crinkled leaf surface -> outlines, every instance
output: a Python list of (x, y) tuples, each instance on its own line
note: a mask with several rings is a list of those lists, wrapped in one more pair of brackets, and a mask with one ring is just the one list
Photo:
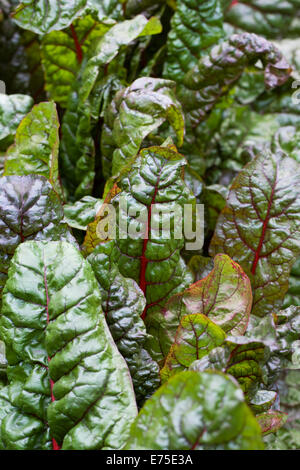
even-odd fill
[(50, 31), (63, 29), (70, 25), (72, 21), (83, 14), (89, 0), (24, 0), (17, 8), (13, 15), (15, 22), (21, 27), (38, 34), (42, 34), (49, 33)]
[(300, 4), (299, 0), (274, 0), (271, 2), (267, 0), (239, 0), (232, 3), (225, 15), (225, 20), (237, 28), (261, 35), (270, 39), (279, 39), (283, 37), (299, 37), (300, 29)]
[(103, 203), (103, 200), (95, 198), (91, 196), (86, 196), (81, 199), (73, 204), (64, 204), (64, 221), (71, 227), (81, 230), (86, 230), (89, 223), (91, 223), (95, 218), (96, 214), (100, 208)]
[(260, 430), (258, 424), (244, 401), (242, 390), (227, 376), (221, 373), (199, 373), (191, 372), (181, 372), (173, 377), (157, 391), (151, 399), (147, 401), (133, 425), (131, 429), (130, 437), (125, 449), (130, 450), (148, 449), (155, 450), (246, 450), (263, 449)]
[(183, 83), (188, 89), (181, 98), (185, 109), (189, 114), (191, 120), (192, 126), (196, 126), (201, 121), (205, 119), (207, 115), (223, 95), (226, 94), (233, 85), (240, 77), (244, 70), (249, 65), (254, 64), (260, 59), (264, 65), (265, 73), (265, 86), (269, 89), (282, 85), (288, 78), (291, 72), (291, 69), (279, 50), (270, 42), (254, 34), (245, 33), (230, 36), (228, 40), (213, 48), (210, 54), (201, 58), (196, 66), (185, 75)]
[(250, 400), (249, 404), (252, 410), (255, 414), (265, 412), (270, 409), (270, 408), (274, 403), (277, 397), (277, 393), (273, 391), (265, 390), (258, 390), (250, 399)]
[(226, 335), (221, 328), (204, 315), (200, 314), (193, 314), (191, 315), (185, 315), (181, 320), (175, 336), (175, 340), (166, 358), (164, 366), (161, 371), (161, 377), (163, 383), (168, 380), (171, 376), (181, 371), (186, 369), (196, 360), (200, 359), (216, 347), (220, 346), (224, 342)]
[(151, 317), (149, 320), (151, 327), (150, 333), (156, 338), (156, 344), (152, 340), (151, 345), (153, 349), (152, 355), (158, 354), (160, 360), (168, 354), (171, 345), (174, 341), (176, 331), (181, 319), (185, 315), (202, 313), (219, 326), (227, 333), (238, 335), (243, 334), (246, 329), (250, 313), (252, 301), (251, 286), (248, 278), (239, 265), (231, 260), (228, 256), (221, 254), (214, 259), (214, 268), (207, 277), (198, 281), (194, 284), (184, 291), (173, 296), (166, 304), (161, 311)]
[(223, 36), (223, 14), (220, 2), (219, 0), (208, 0), (204, 1), (192, 0), (181, 0), (177, 2), (176, 11), (171, 20), (171, 29), (168, 35), (167, 48), (167, 56), (164, 65), (164, 76), (177, 82), (181, 82), (186, 72), (196, 65), (198, 58), (205, 53), (208, 48), (217, 43), (219, 39)]
[(292, 159), (280, 153), (276, 154), (265, 151), (252, 160), (239, 174), (234, 181), (229, 194), (226, 205), (219, 218), (214, 236), (211, 243), (211, 254), (222, 252), (237, 260), (250, 278), (253, 291), (253, 313), (260, 316), (264, 316), (280, 305), (288, 287), (288, 281), (291, 268), (300, 250), (300, 165)]
[(105, 120), (106, 125), (102, 138), (105, 144), (111, 134), (112, 140), (116, 149), (113, 154), (112, 163), (111, 162), (110, 147), (107, 152), (105, 145), (102, 145), (102, 151), (104, 160), (103, 164), (105, 176), (109, 177), (112, 171), (113, 175), (117, 174), (128, 161), (131, 158), (138, 153), (143, 140), (149, 133), (153, 132), (162, 124), (167, 120), (176, 132), (179, 146), (183, 143), (184, 129), (184, 119), (180, 103), (177, 100), (174, 93), (175, 83), (171, 81), (152, 78), (140, 78), (135, 81), (127, 88), (119, 92), (107, 112)]
[(62, 31), (54, 31), (44, 36), (41, 43), (42, 51), (42, 60), (45, 73), (45, 87), (50, 97), (62, 106), (66, 107), (68, 101), (68, 97), (71, 91), (81, 67), (81, 64), (85, 57), (90, 55), (95, 43), (104, 35), (111, 26), (97, 22), (92, 16), (88, 15), (78, 19), (68, 28)]
[[(183, 289), (192, 282), (192, 276), (179, 254), (185, 242), (183, 237), (176, 239), (174, 235), (174, 210), (175, 204), (181, 208), (186, 204), (194, 204), (195, 200), (181, 177), (182, 169), (186, 162), (180, 154), (166, 147), (151, 147), (142, 151), (118, 181), (118, 194), (110, 201), (116, 211), (116, 240), (115, 247), (118, 252), (118, 266), (122, 275), (134, 279), (145, 295), (147, 303), (143, 314), (143, 318), (160, 309), (171, 295)], [(162, 206), (168, 210), (161, 217), (170, 218), (170, 239), (162, 230), (158, 230), (151, 222), (165, 219), (160, 218), (158, 212), (152, 217), (155, 205), (158, 211)], [(88, 230), (84, 245), (87, 252), (91, 252), (101, 240), (95, 236), (95, 224), (91, 224), (91, 231)]]
[(269, 349), (262, 341), (254, 340), (243, 337), (228, 337), (223, 347), (213, 349), (210, 353), (191, 365), (191, 370), (204, 371), (208, 369), (215, 369), (231, 375), (238, 381), (245, 394), (248, 395), (247, 398), (250, 402), (254, 394), (257, 390), (260, 383), (264, 382), (263, 367), (269, 356)]
[(6, 156), (4, 170), (4, 175), (41, 175), (48, 179), (59, 194), (60, 186), (58, 178), (58, 155), (59, 137), (58, 133), (59, 125), (55, 102), (43, 102), (34, 106), (30, 112), (23, 119), (18, 127), (15, 138), (15, 144), (8, 149)]
[(19, 244), (29, 240), (64, 240), (76, 243), (65, 224), (61, 223), (63, 219), (63, 210), (58, 196), (44, 177), (38, 176), (19, 176), (14, 175), (0, 178), (0, 296), (5, 283), (11, 258)]
[(94, 251), (88, 258), (99, 284), (102, 300), (102, 308), (112, 335), (117, 346), (127, 363), (131, 374), (138, 403), (142, 402), (153, 394), (158, 387), (160, 382), (158, 365), (151, 358), (144, 348), (144, 344), (147, 337), (146, 329), (141, 316), (144, 310), (146, 301), (144, 295), (134, 280), (125, 277), (121, 275), (114, 259), (114, 244), (112, 240), (98, 245)]
[(130, 425), (137, 413), (134, 395), (128, 369), (113, 341), (101, 310), (101, 297), (91, 266), (73, 246), (64, 242), (26, 242), (18, 248), (11, 263), (8, 280), (5, 287), (0, 325), (0, 333), (5, 342), (9, 369), (8, 374), (9, 386), (1, 391), (1, 396), (11, 403), (11, 408), (1, 420), (1, 447), (19, 449), (51, 448), (51, 437), (54, 449), (61, 445), (63, 449), (114, 449), (122, 447), (127, 439)]

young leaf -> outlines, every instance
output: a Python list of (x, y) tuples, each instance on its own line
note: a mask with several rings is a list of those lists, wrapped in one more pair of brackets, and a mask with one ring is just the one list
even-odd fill
[(191, 372), (182, 372), (174, 376), (155, 393), (151, 399), (147, 401), (132, 426), (129, 439), (125, 449), (130, 450), (150, 449), (151, 450), (256, 450), (263, 449), (260, 429), (254, 417), (244, 401), (242, 390), (228, 377), (221, 373), (199, 373)]
[(114, 340), (120, 352), (126, 360), (131, 374), (138, 404), (150, 397), (159, 385), (159, 369), (157, 364), (151, 358), (144, 348), (144, 345), (147, 335), (144, 323), (141, 317), (145, 307), (145, 297), (134, 280), (123, 277), (120, 273), (114, 258), (114, 244), (112, 240), (98, 245), (94, 251), (88, 258), (99, 284), (102, 301), (102, 307), (109, 327)]
[[(114, 151), (111, 164), (106, 147), (102, 144), (102, 152), (104, 160), (104, 173), (107, 178), (112, 175), (118, 174), (131, 157), (137, 155), (143, 140), (149, 133), (153, 132), (167, 120), (175, 130), (177, 137), (179, 146), (183, 144), (184, 128), (184, 119), (180, 103), (177, 100), (174, 93), (175, 83), (167, 80), (151, 78), (139, 78), (127, 88), (118, 93), (107, 112), (105, 122), (104, 134), (102, 138), (105, 144), (108, 139), (107, 134), (111, 134), (111, 138), (117, 150)], [(107, 150), (111, 153), (111, 147)]]
[(9, 176), (0, 178), (0, 300), (11, 258), (19, 244), (29, 240), (64, 240), (76, 243), (69, 232), (67, 226), (61, 223), (63, 219), (63, 210), (58, 196), (43, 176)]
[(5, 287), (0, 325), (0, 333), (6, 344), (6, 353), (9, 366), (9, 386), (1, 391), (1, 396), (11, 403), (12, 408), (1, 422), (1, 447), (18, 449), (51, 448), (51, 437), (53, 448), (72, 449), (120, 449), (127, 440), (130, 425), (137, 413), (134, 395), (128, 369), (113, 341), (101, 310), (101, 297), (91, 266), (73, 246), (64, 242), (26, 242), (18, 248), (11, 263), (8, 280)]
[(186, 369), (196, 360), (200, 359), (216, 347), (220, 346), (224, 342), (226, 335), (222, 329), (205, 316), (201, 314), (193, 314), (191, 315), (185, 315), (181, 320), (175, 336), (175, 340), (166, 358), (165, 364), (161, 371), (161, 377), (163, 383), (168, 380), (171, 376), (181, 371)]
[(286, 414), (279, 411), (274, 410), (270, 410), (266, 412), (261, 414), (256, 417), (259, 424), (260, 425), (263, 436), (265, 436), (271, 433), (275, 433), (276, 432), (284, 425), (287, 420), (288, 416)]
[(236, 178), (230, 190), (226, 206), (220, 215), (210, 249), (211, 254), (222, 252), (239, 261), (251, 281), (253, 292), (253, 311), (255, 315), (263, 316), (280, 306), (287, 289), (290, 270), (300, 251), (300, 231), (299, 227), (300, 215), (300, 165), (292, 159), (280, 153), (273, 154), (266, 150), (247, 165)]
[(246, 330), (251, 309), (252, 298), (250, 281), (238, 264), (234, 262), (226, 255), (218, 255), (214, 261), (214, 268), (207, 277), (197, 282), (184, 291), (175, 295), (166, 303), (161, 312), (151, 316), (149, 320), (149, 331), (156, 340), (151, 340), (151, 354), (153, 358), (158, 354), (157, 360), (160, 360), (167, 355), (171, 346), (174, 341), (176, 331), (181, 319), (184, 315), (201, 313), (218, 325), (226, 332), (235, 335), (242, 335)]
[(58, 176), (58, 155), (59, 137), (58, 133), (59, 125), (55, 102), (43, 102), (34, 106), (21, 122), (16, 132), (15, 143), (8, 150), (6, 156), (4, 170), (4, 175), (41, 175), (48, 179), (58, 193), (61, 192)]

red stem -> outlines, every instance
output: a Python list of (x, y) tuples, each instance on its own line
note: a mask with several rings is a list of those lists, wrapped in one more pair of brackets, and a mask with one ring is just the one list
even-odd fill
[(81, 63), (83, 59), (83, 53), (81, 45), (79, 41), (75, 30), (73, 25), (71, 24), (70, 28), (75, 45), (76, 51), (76, 55), (78, 63), (81, 64)]

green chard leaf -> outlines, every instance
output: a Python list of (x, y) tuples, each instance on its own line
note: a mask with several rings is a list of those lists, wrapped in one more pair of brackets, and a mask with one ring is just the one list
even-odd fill
[(291, 274), (289, 280), (289, 288), (285, 297), (283, 306), (284, 308), (288, 307), (292, 305), (296, 306), (300, 306), (300, 258), (297, 258), (291, 270)]
[(81, 199), (73, 204), (64, 204), (64, 221), (71, 227), (76, 229), (86, 231), (88, 224), (94, 220), (97, 213), (103, 203), (103, 200), (95, 198), (91, 196), (86, 196)]
[(10, 261), (18, 245), (28, 240), (65, 240), (76, 244), (66, 225), (62, 223), (63, 217), (63, 211), (59, 197), (43, 176), (9, 176), (0, 178), (0, 299), (7, 276)]
[(263, 367), (269, 358), (270, 352), (268, 347), (264, 342), (243, 337), (233, 337), (228, 337), (223, 346), (214, 349), (207, 355), (191, 364), (190, 369), (201, 372), (208, 369), (219, 370), (234, 377), (239, 383), (246, 396), (248, 402), (259, 399), (256, 395), (259, 386), (264, 383), (264, 371)]
[(69, 27), (62, 31), (54, 31), (44, 36), (41, 43), (42, 51), (42, 61), (45, 72), (45, 87), (50, 97), (63, 107), (67, 106), (68, 99), (69, 95), (72, 90), (84, 59), (89, 56), (95, 43), (110, 29), (111, 25), (109, 25), (97, 22), (92, 16), (89, 15), (77, 20)]
[(168, 301), (160, 311), (150, 317), (149, 322), (149, 331), (154, 338), (151, 342), (151, 355), (159, 360), (165, 357), (169, 352), (169, 350), (175, 339), (176, 331), (181, 319), (186, 315), (203, 313), (226, 332), (235, 335), (242, 335), (246, 330), (251, 309), (252, 297), (250, 281), (239, 265), (231, 260), (228, 256), (221, 254), (214, 259), (214, 268), (206, 278), (202, 279), (191, 285), (188, 289), (173, 296)]
[(101, 310), (101, 297), (91, 266), (73, 246), (64, 242), (26, 242), (18, 248), (11, 263), (8, 280), (5, 287), (0, 325), (0, 333), (5, 342), (8, 365), (8, 386), (0, 390), (0, 402), (6, 401), (1, 413), (0, 447), (8, 449), (84, 449), (117, 449), (123, 447), (128, 437), (130, 425), (137, 413), (136, 405), (129, 372), (113, 341)]
[(227, 94), (232, 86), (236, 83), (247, 66), (254, 64), (259, 60), (263, 63), (265, 84), (267, 89), (271, 89), (281, 85), (287, 81), (292, 70), (278, 49), (270, 42), (254, 34), (246, 33), (232, 35), (224, 42), (214, 47), (209, 55), (205, 56), (199, 60), (198, 64), (187, 73), (184, 78), (183, 83), (187, 89), (179, 97), (189, 117), (192, 127), (196, 126), (207, 117), (208, 114), (223, 95)]
[(223, 14), (220, 2), (219, 0), (207, 0), (199, 2), (198, 0), (181, 0), (177, 2), (177, 9), (171, 20), (171, 29), (168, 35), (167, 48), (167, 55), (163, 73), (165, 78), (171, 79), (177, 82), (182, 82), (184, 76), (191, 68), (197, 64), (197, 59), (206, 53), (207, 49), (216, 44), (223, 35)]
[(0, 152), (6, 150), (8, 146), (13, 143), (15, 134), (19, 125), (21, 121), (30, 110), (33, 105), (33, 99), (29, 96), (20, 94), (10, 95), (0, 94)]
[(200, 359), (207, 354), (213, 349), (223, 344), (226, 335), (222, 329), (204, 315), (200, 314), (184, 315), (181, 320), (175, 336), (175, 340), (167, 356), (163, 367), (161, 371), (161, 377), (163, 383), (168, 380), (171, 376), (183, 370), (185, 370), (195, 361)]
[(29, 30), (37, 34), (42, 34), (49, 33), (50, 31), (63, 29), (67, 27), (77, 18), (83, 14), (88, 1), (86, 0), (24, 0), (17, 8), (13, 15), (14, 21), (21, 27)]
[(43, 102), (34, 106), (30, 112), (24, 117), (17, 129), (15, 139), (15, 143), (7, 151), (4, 168), (4, 175), (41, 175), (48, 179), (53, 186), (57, 193), (61, 193), (60, 183), (58, 177), (58, 156), (59, 136), (58, 132), (59, 126), (59, 122), (55, 103), (51, 102)]
[[(179, 146), (183, 144), (184, 128), (184, 119), (180, 103), (177, 100), (174, 93), (175, 83), (171, 81), (152, 78), (139, 78), (127, 88), (120, 91), (116, 96), (105, 116), (105, 122), (106, 126), (102, 135), (102, 148), (104, 176), (108, 177), (119, 173), (122, 168), (134, 156), (139, 152), (141, 144), (147, 135), (153, 132), (166, 121), (168, 121), (176, 133)], [(111, 160), (112, 146), (116, 147)], [(107, 141), (111, 140), (111, 145), (107, 148)]]
[(239, 174), (234, 181), (230, 190), (226, 205), (220, 215), (210, 249), (211, 254), (222, 252), (237, 260), (250, 278), (253, 291), (253, 308), (252, 312), (256, 315), (263, 316), (281, 306), (282, 301), (288, 288), (288, 281), (291, 268), (300, 251), (299, 223), (300, 217), (300, 168), (298, 163), (294, 160), (281, 153), (274, 154), (266, 150), (252, 160)]
[(145, 326), (141, 316), (144, 310), (146, 301), (144, 295), (134, 280), (125, 277), (121, 275), (114, 258), (114, 241), (99, 244), (94, 251), (88, 258), (99, 284), (102, 300), (102, 308), (104, 312), (106, 320), (114, 340), (120, 352), (126, 360), (131, 374), (138, 404), (150, 397), (160, 384), (159, 375), (159, 367), (151, 358), (144, 348), (147, 335)]
[(283, 37), (299, 37), (300, 29), (300, 4), (299, 0), (285, 0), (284, 2), (280, 0), (274, 0), (270, 2), (267, 0), (241, 0), (232, 2), (225, 15), (225, 21), (238, 28), (250, 32), (258, 34), (270, 39), (279, 39)]
[[(146, 297), (146, 306), (142, 316), (144, 319), (160, 309), (173, 294), (185, 288), (192, 282), (193, 278), (180, 255), (180, 250), (184, 247), (185, 239), (181, 232), (179, 237), (175, 238), (174, 220), (176, 216), (175, 205), (182, 210), (185, 204), (190, 204), (193, 209), (196, 201), (182, 179), (182, 169), (186, 162), (180, 154), (166, 147), (151, 147), (141, 151), (129, 167), (124, 172), (118, 182), (118, 189), (117, 193), (110, 202), (114, 206), (116, 217), (116, 232), (115, 245), (118, 267), (123, 276), (132, 278), (136, 281)], [(84, 245), (85, 251), (90, 254), (101, 240), (98, 235), (97, 222), (101, 222), (101, 216), (88, 227)], [(156, 224), (167, 218), (170, 222), (169, 238), (164, 231), (157, 229)], [(158, 212), (164, 208), (167, 210), (160, 216)], [(103, 230), (106, 223), (103, 219)]]
[(236, 383), (222, 373), (198, 373), (190, 371), (180, 373), (174, 376), (155, 393), (151, 399), (147, 401), (133, 424), (128, 442), (125, 449), (130, 450), (148, 449), (153, 450), (255, 450), (263, 449), (260, 429), (254, 417), (244, 401), (243, 393)]

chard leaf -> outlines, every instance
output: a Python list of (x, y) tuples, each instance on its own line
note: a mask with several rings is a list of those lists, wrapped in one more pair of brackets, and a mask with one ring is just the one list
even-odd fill
[(134, 280), (125, 277), (121, 275), (114, 259), (114, 243), (111, 241), (98, 245), (94, 251), (88, 258), (99, 284), (102, 300), (102, 307), (109, 327), (114, 340), (120, 352), (125, 359), (130, 370), (136, 395), (137, 402), (141, 403), (152, 395), (159, 385), (159, 369), (157, 363), (154, 362), (144, 348), (147, 335), (145, 326), (141, 316), (144, 310), (146, 301), (144, 295)]
[(0, 299), (7, 276), (7, 273), (11, 258), (19, 244), (29, 240), (63, 240), (75, 242), (69, 232), (66, 225), (61, 223), (63, 219), (63, 210), (58, 196), (49, 183), (41, 176), (9, 176), (0, 178)]
[(149, 331), (156, 340), (156, 344), (152, 339), (151, 344), (151, 355), (159, 360), (166, 356), (175, 338), (176, 331), (181, 319), (184, 315), (201, 313), (218, 325), (226, 332), (235, 335), (240, 335), (244, 333), (247, 327), (252, 303), (251, 285), (249, 280), (239, 265), (231, 260), (227, 255), (218, 255), (214, 261), (214, 268), (207, 277), (193, 284), (186, 290), (177, 294), (170, 298), (161, 311), (154, 315), (149, 320)]
[(240, 77), (246, 67), (261, 60), (264, 66), (264, 71), (265, 85), (267, 89), (271, 89), (281, 85), (287, 81), (292, 70), (280, 52), (274, 45), (263, 38), (250, 33), (234, 34), (228, 40), (213, 48), (210, 54), (200, 59), (197, 65), (188, 72), (184, 78), (183, 83), (188, 90), (184, 91), (184, 95), (180, 97), (185, 109), (188, 112), (193, 128), (206, 118), (208, 114), (223, 95), (225, 95)]
[(118, 174), (127, 162), (131, 158), (137, 154), (143, 141), (147, 135), (153, 132), (167, 120), (175, 131), (177, 136), (179, 146), (183, 144), (184, 128), (184, 119), (180, 103), (177, 100), (174, 93), (175, 83), (167, 80), (151, 78), (139, 78), (128, 87), (118, 93), (107, 112), (105, 120), (106, 125), (102, 139), (106, 143), (111, 133), (111, 138), (115, 148), (111, 163), (109, 160), (111, 149), (102, 145), (102, 151), (104, 159), (104, 173), (106, 177), (112, 175)]
[(77, 18), (83, 14), (88, 2), (87, 0), (24, 0), (18, 7), (13, 14), (14, 21), (21, 27), (29, 30), (37, 34), (42, 34), (49, 33), (50, 31), (63, 29), (67, 27)]
[(204, 371), (208, 369), (218, 370), (231, 375), (237, 380), (246, 396), (248, 401), (251, 401), (260, 384), (264, 382), (264, 371), (263, 367), (268, 359), (270, 354), (269, 348), (261, 341), (249, 339), (241, 336), (242, 337), (228, 337), (222, 348), (221, 347), (214, 349), (200, 360), (194, 362), (191, 366), (191, 370)]
[(283, 2), (279, 0), (275, 0), (271, 2), (267, 0), (239, 0), (231, 4), (225, 15), (225, 20), (235, 27), (249, 32), (258, 34), (271, 39), (279, 39), (283, 37), (299, 37), (300, 29), (300, 22), (299, 18), (300, 10), (300, 5), (299, 0), (286, 0)]
[(284, 413), (279, 411), (274, 410), (270, 410), (257, 416), (256, 417), (259, 424), (260, 425), (263, 436), (265, 436), (271, 433), (275, 433), (276, 432), (284, 425), (287, 420), (288, 416)]
[(91, 196), (86, 196), (81, 199), (73, 204), (68, 204), (64, 205), (64, 220), (70, 227), (81, 230), (86, 230), (89, 223), (91, 223), (95, 218), (96, 214), (100, 208), (103, 203), (103, 200), (95, 198)]
[(8, 280), (5, 287), (0, 325), (0, 333), (5, 342), (9, 369), (8, 373), (9, 385), (6, 390), (1, 389), (1, 395), (11, 402), (12, 409), (1, 419), (1, 447), (19, 449), (53, 448), (72, 449), (112, 449), (121, 448), (127, 440), (130, 425), (137, 413), (134, 395), (128, 369), (113, 341), (101, 310), (101, 297), (91, 266), (73, 246), (64, 242), (26, 242), (18, 248), (11, 262)]
[(82, 102), (86, 101), (93, 88), (97, 79), (103, 72), (105, 65), (114, 59), (122, 46), (126, 46), (131, 42), (141, 36), (161, 33), (161, 28), (162, 28), (159, 20), (155, 17), (148, 19), (144, 15), (139, 15), (132, 19), (124, 21), (113, 26), (98, 43), (92, 56), (88, 61), (84, 69), (82, 77), (82, 85), (80, 95)]
[(239, 174), (234, 181), (229, 193), (226, 206), (221, 213), (210, 248), (211, 254), (222, 252), (237, 260), (250, 278), (253, 291), (253, 311), (255, 315), (263, 316), (280, 306), (287, 290), (290, 270), (300, 251), (300, 234), (299, 230), (300, 210), (300, 183), (300, 165), (292, 159), (280, 153), (274, 154), (266, 150), (247, 165)]
[(15, 142), (8, 150), (6, 156), (4, 170), (4, 175), (41, 175), (48, 179), (58, 193), (61, 192), (58, 176), (58, 156), (59, 136), (58, 132), (59, 124), (55, 103), (51, 102), (43, 102), (34, 106), (30, 112), (24, 117), (17, 129), (15, 138)]
[(199, 373), (191, 372), (182, 372), (174, 376), (155, 393), (146, 403), (132, 426), (129, 439), (125, 449), (130, 450), (148, 449), (153, 450), (238, 450), (263, 449), (260, 430), (258, 424), (244, 401), (242, 390), (228, 377), (221, 373)]
[(0, 94), (0, 151), (5, 151), (9, 145), (13, 143), (15, 134), (19, 125), (21, 121), (24, 117), (30, 110), (33, 105), (33, 100), (30, 96), (24, 95), (19, 94), (11, 95)]
[(54, 31), (44, 36), (41, 43), (42, 51), (42, 61), (45, 72), (45, 88), (51, 98), (63, 107), (66, 107), (69, 95), (75, 82), (83, 61), (91, 52), (94, 45), (108, 30), (111, 26), (96, 21), (93, 17), (89, 15), (77, 20), (68, 28), (62, 31)]
[(167, 48), (167, 56), (164, 65), (164, 77), (170, 79), (181, 82), (186, 72), (196, 65), (198, 58), (205, 53), (208, 48), (217, 43), (219, 39), (223, 36), (223, 14), (220, 2), (219, 0), (208, 0), (199, 2), (198, 0), (181, 0), (177, 2), (175, 13), (171, 20), (171, 29), (168, 35)]
[[(195, 205), (195, 200), (182, 179), (182, 168), (186, 163), (183, 157), (176, 152), (166, 147), (152, 147), (142, 150), (122, 175), (117, 186), (113, 186), (114, 196), (111, 203), (115, 209), (116, 217), (116, 241), (115, 246), (118, 266), (122, 275), (134, 279), (145, 295), (147, 303), (142, 316), (145, 318), (162, 307), (170, 296), (188, 286), (192, 281), (192, 276), (180, 256), (180, 251), (184, 245), (185, 240), (183, 236), (175, 239), (174, 232), (174, 212), (175, 204), (182, 209), (185, 204)], [(170, 218), (170, 239), (163, 230), (158, 231), (152, 223), (154, 219), (152, 212), (155, 204), (156, 209), (167, 208), (168, 212), (163, 214), (163, 218)], [(102, 221), (99, 216), (94, 223), (89, 226), (84, 244), (85, 249), (89, 254), (101, 241), (97, 233), (97, 222)], [(124, 239), (124, 225), (132, 234), (128, 233)], [(123, 204), (128, 208), (125, 212)], [(155, 221), (159, 218), (157, 214)], [(135, 216), (140, 213), (140, 217)]]
[(166, 358), (164, 366), (161, 371), (161, 377), (163, 383), (168, 380), (171, 376), (179, 372), (188, 368), (192, 362), (200, 359), (216, 347), (220, 346), (224, 342), (226, 335), (223, 330), (214, 323), (207, 317), (201, 314), (194, 314), (190, 315), (185, 315), (181, 320), (175, 336), (175, 340)]
[(250, 402), (249, 404), (252, 410), (255, 414), (265, 412), (273, 405), (277, 397), (277, 393), (273, 391), (263, 390), (258, 390), (255, 394), (255, 395), (251, 397)]
[(300, 258), (297, 258), (291, 270), (291, 274), (289, 280), (289, 288), (286, 295), (284, 299), (284, 303), (283, 307), (285, 308), (288, 307), (292, 305), (296, 306), (300, 306)]

